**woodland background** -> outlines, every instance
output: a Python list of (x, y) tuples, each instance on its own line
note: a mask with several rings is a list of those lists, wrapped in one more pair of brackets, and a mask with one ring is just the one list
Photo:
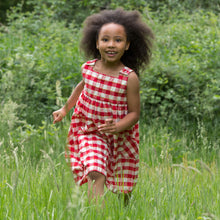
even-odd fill
[(4, 119), (5, 127), (9, 123), (7, 114), (14, 115), (15, 120), (10, 120), (16, 127), (21, 121), (40, 126), (42, 120), (46, 120), (53, 110), (57, 109), (66, 99), (74, 86), (80, 79), (80, 65), (85, 61), (78, 48), (82, 23), (87, 16), (102, 9), (122, 7), (129, 10), (136, 9), (142, 13), (143, 17), (155, 32), (156, 38), (151, 66), (141, 73), (142, 118), (149, 120), (153, 118), (160, 117), (164, 120), (172, 119), (177, 121), (182, 120), (194, 121), (201, 120), (217, 122), (220, 116), (220, 92), (219, 25), (219, 0), (203, 1), (170, 1), (166, 0), (162, 1), (117, 1), (99, 1), (51, 0), (43, 0), (37, 1), (33, 0), (19, 1), (0, 1), (1, 20), (0, 33), (0, 77), (1, 89), (0, 93), (1, 109)]

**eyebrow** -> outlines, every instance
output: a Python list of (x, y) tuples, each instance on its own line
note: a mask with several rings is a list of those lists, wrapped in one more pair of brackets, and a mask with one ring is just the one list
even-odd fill
[[(116, 37), (114, 38), (118, 37), (122, 38), (124, 36), (118, 35), (113, 37)], [(101, 36), (104, 37), (111, 37), (108, 35), (103, 35), (105, 36)]]

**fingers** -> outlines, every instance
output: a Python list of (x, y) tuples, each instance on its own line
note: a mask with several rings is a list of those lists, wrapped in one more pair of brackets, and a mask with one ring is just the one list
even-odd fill
[(101, 125), (100, 124), (99, 129), (103, 129), (111, 127), (113, 124), (113, 119), (106, 119), (105, 122), (106, 123)]
[(105, 122), (108, 126), (109, 125), (113, 123), (113, 119), (106, 119)]
[(54, 124), (62, 120), (63, 118), (63, 116), (61, 112), (59, 111), (55, 111), (57, 112), (53, 112), (53, 120), (54, 118), (53, 124)]
[(111, 133), (113, 134), (117, 132), (116, 125), (116, 123), (114, 123), (113, 119), (106, 119), (105, 122), (105, 124), (103, 124), (98, 127), (98, 130), (101, 132), (107, 133)]

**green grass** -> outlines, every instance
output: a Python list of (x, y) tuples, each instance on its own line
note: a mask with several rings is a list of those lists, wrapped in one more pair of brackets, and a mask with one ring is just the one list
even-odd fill
[[(219, 203), (220, 195), (219, 184), (220, 180), (219, 171), (219, 149), (214, 147), (216, 142), (211, 144), (213, 147), (209, 154), (205, 154), (204, 151), (194, 150), (190, 152), (189, 148), (198, 143), (198, 131), (194, 139), (188, 140), (190, 133), (185, 132), (185, 135), (177, 137), (169, 128), (153, 124), (147, 128), (146, 124), (141, 126), (140, 163), (140, 173), (138, 183), (133, 193), (130, 204), (125, 208), (118, 196), (107, 191), (105, 195), (105, 208), (102, 210), (87, 202), (87, 185), (79, 188), (74, 184), (71, 172), (67, 166), (64, 157), (63, 152), (68, 123), (64, 123), (63, 125), (56, 127), (52, 125), (45, 125), (34, 132), (32, 127), (32, 135), (23, 134), (21, 139), (17, 139), (12, 135), (9, 141), (1, 142), (0, 151), (0, 164), (1, 168), (0, 177), (0, 219), (101, 219), (151, 219), (149, 220), (158, 219), (220, 219), (220, 208)], [(182, 148), (188, 142), (192, 144), (187, 149)], [(24, 132), (29, 133), (27, 128)]]
[[(15, 11), (11, 14), (10, 25), (0, 27), (0, 74), (1, 92), (0, 155), (0, 219), (49, 219), (110, 219), (141, 219), (153, 220), (210, 219), (220, 219), (220, 198), (219, 181), (220, 156), (219, 95), (219, 59), (217, 54), (219, 46), (219, 16), (207, 11), (199, 10), (195, 13), (190, 14), (185, 11), (171, 13), (165, 7), (161, 15), (150, 13), (145, 18), (153, 27), (157, 41), (151, 66), (141, 79), (141, 89), (143, 116), (149, 120), (155, 118), (158, 112), (167, 123), (162, 123), (161, 119), (155, 120), (149, 125), (142, 121), (141, 126), (140, 155), (140, 171), (139, 180), (130, 203), (127, 207), (123, 206), (122, 201), (116, 195), (106, 191), (105, 198), (105, 207), (102, 211), (87, 201), (87, 185), (77, 188), (73, 181), (71, 172), (67, 166), (64, 157), (64, 151), (67, 131), (69, 124), (68, 120), (56, 126), (48, 122), (40, 122), (58, 107), (55, 102), (59, 105), (66, 99), (72, 89), (73, 83), (79, 82), (80, 72), (80, 63), (84, 62), (78, 50), (79, 30), (72, 25), (67, 28), (63, 22), (54, 21), (50, 10), (46, 8), (47, 14), (34, 12), (24, 15)], [(179, 122), (181, 117), (189, 119), (185, 122)], [(175, 111), (181, 108), (180, 115)], [(190, 121), (191, 115), (194, 121)]]

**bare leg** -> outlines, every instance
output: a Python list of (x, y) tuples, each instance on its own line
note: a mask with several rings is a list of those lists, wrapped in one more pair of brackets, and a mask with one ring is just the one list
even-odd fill
[(131, 196), (131, 192), (127, 193), (124, 195), (124, 204), (126, 207), (129, 203)]
[(131, 192), (124, 194), (119, 194), (118, 198), (119, 196), (120, 200), (122, 198), (123, 199), (123, 203), (126, 207), (128, 205), (131, 197)]
[(98, 202), (98, 199), (102, 197), (104, 195), (104, 191), (105, 177), (104, 175), (98, 172), (94, 171), (93, 171), (89, 173), (87, 177), (88, 181), (88, 195), (89, 201), (95, 199), (96, 202)]

